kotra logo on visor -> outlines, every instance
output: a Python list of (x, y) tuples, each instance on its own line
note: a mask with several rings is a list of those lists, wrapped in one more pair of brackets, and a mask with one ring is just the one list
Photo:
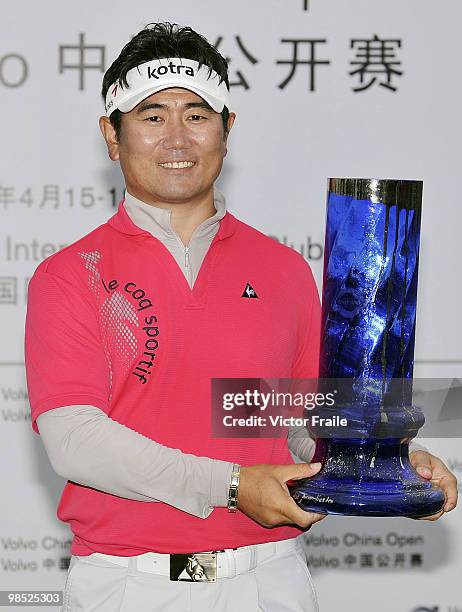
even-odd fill
[(204, 99), (216, 112), (222, 112), (224, 105), (230, 110), (229, 91), (224, 81), (220, 82), (220, 75), (203, 64), (199, 69), (199, 63), (193, 60), (182, 58), (163, 58), (142, 64), (128, 71), (127, 76), (128, 87), (123, 87), (118, 83), (114, 83), (109, 87), (106, 97), (106, 113), (108, 117), (117, 109), (123, 112), (129, 112), (144, 99), (158, 91), (172, 87), (182, 87), (194, 92)]

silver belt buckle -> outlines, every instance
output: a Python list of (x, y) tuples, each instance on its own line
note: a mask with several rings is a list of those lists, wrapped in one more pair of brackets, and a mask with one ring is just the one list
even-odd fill
[(215, 582), (217, 575), (217, 552), (208, 552), (206, 553), (194, 553), (170, 554), (170, 581), (176, 581), (205, 582)]

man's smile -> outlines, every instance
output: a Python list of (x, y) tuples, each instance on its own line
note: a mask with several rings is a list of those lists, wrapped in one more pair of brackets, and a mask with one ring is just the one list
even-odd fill
[(196, 162), (190, 161), (176, 161), (174, 162), (169, 162), (159, 163), (158, 165), (164, 168), (171, 169), (178, 169), (189, 168), (194, 166)]

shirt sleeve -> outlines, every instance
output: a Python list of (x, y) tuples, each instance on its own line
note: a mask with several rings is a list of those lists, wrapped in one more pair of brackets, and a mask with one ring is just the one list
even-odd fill
[(98, 408), (90, 405), (69, 405), (50, 410), (38, 417), (38, 427), (52, 467), (58, 474), (67, 479), (124, 498), (147, 502), (163, 502), (200, 518), (207, 518), (215, 507), (226, 507), (233, 463), (184, 453), (179, 450), (164, 446), (113, 420)]
[(45, 411), (65, 405), (76, 404), (84, 404), (96, 406), (107, 413), (109, 408), (109, 367), (100, 336), (96, 311), (86, 288), (75, 279), (71, 282), (46, 270), (43, 263), (30, 280), (28, 290), (28, 300), (25, 327), (25, 355), (26, 375), (33, 430), (39, 434), (36, 422), (37, 417)]

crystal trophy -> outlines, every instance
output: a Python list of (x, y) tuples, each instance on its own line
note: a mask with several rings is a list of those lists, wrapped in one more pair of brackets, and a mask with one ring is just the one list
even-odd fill
[(333, 178), (328, 180), (328, 189), (322, 303), (322, 321), (319, 387), (338, 390), (335, 406), (316, 408), (317, 422), (329, 422), (327, 417), (337, 415), (345, 417), (346, 427), (331, 428), (317, 424), (307, 426), (316, 443), (313, 462), (322, 461), (322, 469), (313, 477), (289, 483), (290, 495), (303, 510), (333, 514), (373, 516), (408, 516), (416, 518), (437, 513), (444, 506), (444, 493), (430, 482), (419, 476), (409, 462), (409, 443), (425, 422), (422, 411), (413, 402), (412, 388), (422, 193), (423, 182), (410, 180)]

